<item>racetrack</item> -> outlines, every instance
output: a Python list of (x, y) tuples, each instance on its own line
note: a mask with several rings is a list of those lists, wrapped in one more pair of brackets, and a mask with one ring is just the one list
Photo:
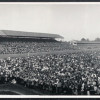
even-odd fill
[(39, 55), (52, 54), (59, 54), (70, 53), (77, 52), (88, 51), (92, 51), (96, 50), (100, 51), (100, 48), (94, 48), (92, 49), (87, 49), (73, 50), (66, 50), (60, 51), (56, 51), (42, 52), (31, 53), (27, 54), (29, 53), (17, 54), (0, 54), (0, 59), (6, 58), (9, 57), (22, 57), (35, 55)]

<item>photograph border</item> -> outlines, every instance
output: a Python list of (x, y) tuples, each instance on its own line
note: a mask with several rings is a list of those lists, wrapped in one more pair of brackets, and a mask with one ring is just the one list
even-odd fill
[[(83, 96), (79, 95), (81, 96), (71, 95), (65, 95), (67, 96), (63, 95), (0, 95), (0, 98), (100, 98), (100, 96), (95, 96), (81, 95)], [(46, 2), (0, 2), (0, 6), (2, 4), (8, 4), (6, 5), (13, 4), (31, 4), (29, 5), (37, 4), (41, 4), (39, 5), (43, 4), (47, 4), (45, 5), (50, 4), (54, 4), (55, 5), (60, 4), (64, 4), (64, 5), (68, 4), (77, 5), (75, 4), (86, 5), (91, 4), (92, 5), (96, 5), (94, 4), (99, 5), (100, 5), (100, 2), (48, 2), (50, 3)]]

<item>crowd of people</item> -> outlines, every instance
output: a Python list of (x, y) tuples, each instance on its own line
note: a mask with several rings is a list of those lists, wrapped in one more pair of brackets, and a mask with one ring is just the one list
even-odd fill
[(78, 47), (71, 45), (67, 42), (34, 42), (30, 41), (32, 42), (18, 41), (20, 42), (16, 41), (10, 41), (12, 42), (2, 41), (4, 42), (0, 42), (0, 54), (19, 54), (26, 53), (30, 52), (28, 53), (43, 52), (53, 51), (57, 50), (55, 51), (64, 50), (69, 50), (78, 49)]
[(73, 53), (57, 54), (50, 54), (33, 56), (25, 57), (19, 57), (17, 58), (13, 57), (9, 57), (4, 59), (0, 59), (0, 84), (5, 84), (3, 83), (11, 82), (15, 84), (20, 84), (31, 89), (38, 89), (43, 92), (51, 94), (78, 95), (99, 95), (100, 93), (100, 51), (82, 51)]

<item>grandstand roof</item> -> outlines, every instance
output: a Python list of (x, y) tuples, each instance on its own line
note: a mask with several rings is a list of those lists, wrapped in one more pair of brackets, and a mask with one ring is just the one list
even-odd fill
[(1, 29), (0, 32), (1, 37), (3, 34), (3, 36), (6, 35)]
[(5, 30), (0, 30), (0, 35), (3, 36), (11, 36), (24, 37), (33, 37), (46, 38), (63, 38), (63, 37), (57, 34), (51, 34), (45, 33), (31, 32), (27, 32), (19, 31)]

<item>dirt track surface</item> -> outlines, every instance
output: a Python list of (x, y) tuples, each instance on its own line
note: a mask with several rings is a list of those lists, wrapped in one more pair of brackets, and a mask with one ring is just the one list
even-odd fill
[[(100, 51), (100, 48), (95, 48), (97, 49), (87, 49), (73, 50), (69, 50), (57, 51), (43, 52), (29, 53), (29, 56), (35, 55), (39, 55), (52, 54), (57, 54), (70, 53), (77, 52), (88, 51), (92, 51), (96, 50)], [(0, 59), (6, 58), (9, 57), (23, 57), (28, 56), (28, 53), (23, 53), (25, 54), (0, 54)]]
[(42, 93), (33, 89), (29, 89), (23, 86), (16, 84), (6, 83), (8, 84), (0, 84), (0, 91), (10, 91), (19, 95), (44, 95)]

